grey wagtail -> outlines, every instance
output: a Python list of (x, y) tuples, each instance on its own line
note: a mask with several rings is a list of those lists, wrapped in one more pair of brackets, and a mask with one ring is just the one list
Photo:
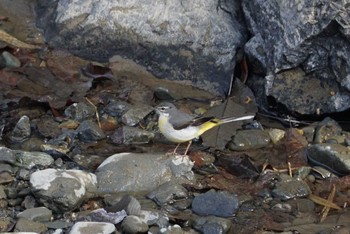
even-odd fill
[(178, 143), (173, 153), (175, 154), (177, 149), (181, 143), (185, 142), (189, 142), (184, 155), (186, 155), (192, 142), (192, 140), (198, 137), (208, 130), (212, 128), (220, 125), (226, 123), (237, 121), (252, 119), (254, 118), (254, 115), (249, 115), (241, 117), (231, 117), (220, 119), (213, 117), (201, 117), (197, 118), (191, 115), (181, 111), (173, 104), (168, 102), (163, 102), (156, 107), (156, 111), (159, 114), (158, 125), (160, 131), (169, 141), (173, 142)]

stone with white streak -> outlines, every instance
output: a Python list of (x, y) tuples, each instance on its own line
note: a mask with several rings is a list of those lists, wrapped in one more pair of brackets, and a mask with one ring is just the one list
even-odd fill
[(96, 177), (94, 174), (78, 170), (67, 170), (47, 169), (34, 172), (30, 178), (30, 183), (32, 191), (36, 198), (47, 207), (57, 212), (62, 212), (72, 210), (79, 206), (84, 200), (92, 196), (96, 191), (96, 186), (97, 182)]
[(115, 229), (115, 227), (112, 223), (100, 222), (78, 222), (74, 224), (69, 233), (70, 234), (93, 234), (97, 233), (106, 234), (114, 233)]

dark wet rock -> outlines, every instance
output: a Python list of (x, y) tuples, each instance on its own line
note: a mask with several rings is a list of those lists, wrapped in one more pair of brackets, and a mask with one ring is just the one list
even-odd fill
[(6, 187), (5, 191), (8, 198), (13, 199), (17, 197), (18, 195), (17, 189), (13, 187)]
[(1, 56), (5, 61), (6, 67), (13, 68), (17, 68), (21, 66), (21, 62), (14, 56), (8, 52), (6, 51), (4, 51), (1, 55)]
[(328, 140), (337, 136), (340, 136), (342, 132), (342, 129), (340, 125), (334, 120), (328, 117), (321, 121), (316, 128), (315, 134), (314, 143), (324, 143)]
[(49, 138), (54, 138), (58, 137), (61, 133), (62, 131), (59, 127), (59, 123), (56, 121), (50, 116), (49, 117), (45, 117), (40, 119), (37, 123), (36, 125), (39, 132), (42, 136)]
[(94, 122), (90, 120), (84, 120), (80, 125), (77, 130), (79, 139), (82, 141), (86, 142), (97, 141), (104, 139), (106, 137), (104, 133), (98, 125)]
[(280, 199), (284, 201), (287, 200), (294, 198), (306, 197), (307, 196), (312, 192), (306, 182), (293, 178), (292, 178), (287, 175), (281, 174), (280, 177), (280, 182), (276, 183), (275, 187), (272, 191), (272, 196), (278, 199)]
[(33, 193), (37, 199), (47, 207), (56, 212), (69, 211), (74, 209), (80, 205), (83, 201), (93, 195), (96, 191), (96, 187), (97, 183), (95, 175), (93, 174), (78, 170), (65, 170), (47, 169), (45, 170), (40, 170), (33, 173), (30, 178), (30, 185)]
[(323, 167), (319, 166), (315, 166), (313, 167), (312, 168), (312, 175), (316, 177), (318, 179), (327, 179), (332, 177), (336, 177), (337, 176), (330, 171)]
[[(321, 4), (313, 4), (309, 1), (286, 2), (282, 3), (253, 0), (254, 1), (243, 1), (243, 10), (249, 30), (253, 36), (245, 46), (245, 50), (251, 63), (255, 64), (254, 74), (262, 74), (260, 88), (266, 96), (272, 95), (278, 101), (286, 106), (289, 110), (303, 114), (319, 114), (345, 110), (349, 108), (349, 95), (347, 91), (349, 87), (347, 75), (341, 71), (348, 71), (350, 63), (342, 61), (349, 61), (349, 51), (350, 46), (347, 27), (349, 20), (348, 14), (343, 14), (347, 6), (346, 0), (338, 3), (328, 2)], [(323, 12), (309, 19), (310, 12)]]
[(113, 100), (110, 100), (106, 106), (104, 107), (104, 111), (110, 115), (119, 118), (121, 118), (123, 114), (124, 113), (128, 110), (130, 109), (131, 105), (125, 102)]
[(2, 57), (4, 56), (0, 56), (0, 69), (2, 69), (6, 67), (6, 60)]
[(13, 173), (14, 173), (15, 170), (11, 165), (7, 164), (0, 163), (0, 173), (4, 172)]
[(270, 137), (268, 133), (262, 130), (255, 129), (251, 129), (249, 130), (245, 130), (237, 131), (232, 141), (228, 143), (228, 148), (232, 150), (237, 150), (241, 151), (249, 149), (256, 149), (261, 148), (267, 146), (270, 142)]
[(69, 232), (69, 234), (94, 234), (98, 233), (109, 234), (114, 233), (115, 229), (115, 227), (112, 223), (100, 222), (76, 222), (72, 227)]
[(200, 215), (213, 215), (223, 217), (228, 217), (234, 215), (237, 210), (239, 205), (239, 201), (235, 195), (225, 191), (219, 191), (211, 190), (207, 192), (194, 197), (192, 204), (192, 211)]
[(260, 174), (259, 170), (256, 167), (251, 160), (247, 155), (237, 155), (223, 154), (218, 157), (218, 161), (220, 165), (224, 168), (230, 173), (240, 178), (252, 179), (257, 178)]
[(174, 96), (173, 98), (172, 96), (167, 88), (162, 87), (158, 87), (154, 92), (154, 96), (160, 101), (170, 101), (170, 102), (174, 100)]
[(171, 204), (175, 202), (176, 200), (180, 199), (184, 199), (189, 197), (188, 191), (181, 185), (171, 181), (165, 183), (161, 185), (155, 190), (148, 194), (147, 197), (151, 199), (155, 202), (160, 206), (162, 206), (166, 204)]
[[(245, 39), (245, 31), (240, 22), (242, 22), (239, 4), (234, 2), (203, 1), (182, 3), (175, 1), (165, 4), (161, 1), (151, 3), (147, 1), (132, 3), (127, 1), (113, 2), (101, 1), (97, 3), (90, 1), (65, 2), (66, 4), (51, 4), (40, 0), (39, 25), (46, 30), (45, 34), (49, 43), (55, 47), (68, 49), (74, 53), (92, 58), (105, 60), (116, 54), (136, 61), (157, 76), (175, 80), (187, 80), (195, 86), (217, 94), (224, 95), (229, 88), (231, 75), (236, 62), (235, 56), (238, 48), (242, 46)], [(172, 12), (172, 14), (160, 14), (156, 12)], [(111, 22), (111, 24), (99, 24), (105, 21)], [(90, 42), (98, 46), (91, 47)], [(87, 7), (80, 7), (82, 3)], [(108, 3), (108, 9), (104, 6)], [(139, 8), (140, 3), (143, 7)]]
[(308, 159), (313, 165), (317, 165), (325, 168), (338, 175), (344, 176), (350, 174), (350, 150), (346, 147), (342, 145), (338, 144), (331, 144), (326, 143), (322, 144), (316, 144), (308, 147), (306, 151)]
[(271, 208), (271, 210), (278, 211), (276, 212), (281, 212), (290, 213), (292, 210), (292, 206), (290, 204), (286, 203), (278, 203), (274, 205)]
[(126, 211), (128, 215), (137, 215), (137, 216), (141, 214), (141, 206), (139, 202), (136, 198), (132, 196), (127, 194), (122, 196), (117, 194), (117, 197), (112, 195), (106, 200), (105, 199), (106, 203), (110, 205), (108, 208), (109, 211), (119, 211), (124, 210)]
[(29, 180), (30, 174), (31, 173), (30, 170), (23, 168), (19, 168), (18, 172), (17, 173), (18, 178), (24, 180)]
[(48, 221), (51, 219), (52, 215), (52, 211), (45, 207), (37, 207), (35, 208), (27, 209), (17, 215), (17, 218), (25, 218), (34, 221), (43, 222)]
[(289, 200), (288, 203), (292, 204), (293, 208), (295, 205), (295, 209), (293, 209), (293, 212), (297, 213), (295, 214), (305, 213), (310, 214), (313, 212), (314, 212), (316, 205), (315, 207), (315, 203), (308, 199), (304, 198), (299, 198), (301, 199)]
[(49, 222), (45, 222), (45, 224), (48, 228), (53, 229), (65, 229), (70, 227), (73, 226), (73, 223), (67, 221), (59, 220), (54, 220), (56, 221)]
[(212, 216), (207, 216), (205, 217), (199, 217), (194, 220), (193, 227), (194, 228), (204, 234), (224, 233), (228, 233), (228, 232), (232, 225), (232, 222), (228, 219)]
[(13, 207), (20, 206), (20, 205), (22, 202), (22, 198), (17, 198), (13, 199), (9, 199), (7, 200), (8, 202), (8, 206)]
[(16, 161), (16, 158), (13, 151), (11, 149), (4, 147), (0, 147), (0, 162), (7, 163), (13, 165), (14, 165)]
[(296, 172), (293, 175), (293, 177), (298, 178), (296, 179), (302, 180), (306, 178), (310, 173), (311, 171), (311, 167), (302, 167), (298, 168)]
[(125, 145), (132, 144), (145, 144), (150, 142), (154, 137), (155, 136), (153, 132), (151, 132), (141, 129), (134, 127), (125, 126), (118, 128), (110, 137), (111, 141), (116, 144), (127, 144)]
[(149, 106), (143, 106), (141, 107), (134, 107), (126, 111), (122, 116), (122, 121), (125, 125), (130, 126), (136, 126), (142, 120), (151, 112), (153, 111), (153, 108)]
[(168, 164), (169, 160), (171, 160), (168, 156), (161, 154), (145, 154), (129, 153), (119, 153), (121, 154), (116, 154), (109, 157), (97, 168), (96, 174), (98, 182), (98, 191), (100, 194), (104, 194), (116, 192), (129, 191), (137, 192), (138, 191), (150, 191), (156, 188), (160, 185), (175, 178)]
[(28, 169), (30, 169), (37, 166), (38, 167), (47, 167), (53, 164), (54, 160), (50, 155), (42, 152), (29, 152), (18, 150), (14, 150), (13, 152), (16, 158), (17, 164), (19, 166)]
[[(25, 196), (25, 197), (21, 205), (23, 207), (27, 209), (31, 209), (37, 206), (37, 204), (36, 199), (32, 196), (29, 195)], [(23, 194), (18, 194), (21, 195)], [(40, 221), (39, 219), (38, 221)]]
[(85, 102), (78, 102), (80, 103), (75, 103), (66, 108), (64, 112), (66, 116), (70, 118), (79, 122), (81, 122), (95, 116), (95, 109), (92, 105), (84, 103)]
[(85, 168), (89, 168), (96, 169), (105, 159), (105, 157), (97, 155), (85, 155), (77, 154), (73, 156), (74, 163), (75, 162), (79, 165)]
[(45, 224), (38, 222), (33, 221), (28, 219), (22, 218), (20, 218), (17, 222), (14, 231), (17, 232), (29, 232), (42, 233), (48, 230)]
[(20, 144), (20, 149), (24, 151), (41, 151), (41, 145), (42, 145), (44, 141), (45, 140), (41, 138), (41, 139), (35, 136), (32, 136), (27, 140)]
[(21, 117), (12, 131), (9, 136), (9, 140), (14, 143), (20, 143), (26, 140), (30, 137), (31, 133), (31, 130), (30, 121), (28, 117), (24, 115), (24, 116)]
[(127, 216), (123, 221), (121, 226), (124, 233), (131, 234), (142, 233), (147, 232), (149, 228), (147, 224), (140, 219), (140, 218), (136, 216), (130, 215), (131, 216)]

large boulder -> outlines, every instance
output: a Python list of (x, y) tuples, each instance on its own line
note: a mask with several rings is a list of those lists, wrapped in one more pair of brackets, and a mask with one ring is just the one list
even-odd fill
[(244, 0), (242, 4), (248, 27), (253, 36), (244, 47), (250, 61), (253, 65), (251, 71), (256, 74), (251, 76), (251, 84), (262, 104), (266, 96), (271, 96), (290, 110), (302, 114), (318, 114), (342, 111), (349, 108), (350, 98), (349, 92), (350, 88), (350, 18), (348, 1), (310, 1), (306, 0), (294, 1), (282, 1)]
[(236, 60), (235, 56), (238, 48), (243, 46), (246, 39), (246, 34), (242, 22), (240, 6), (236, 1), (198, 0), (189, 1), (171, 0), (167, 1), (159, 0), (147, 0), (133, 1), (125, 0), (115, 1), (103, 0), (99, 1), (89, 0), (60, 0), (52, 1), (40, 0), (37, 10), (39, 18), (38, 25), (44, 29), (46, 39), (52, 46), (67, 49), (75, 54), (92, 59), (105, 61), (114, 55), (119, 55), (131, 59), (144, 66), (159, 78), (165, 78), (173, 80), (184, 80), (197, 87), (222, 95), (227, 93)]

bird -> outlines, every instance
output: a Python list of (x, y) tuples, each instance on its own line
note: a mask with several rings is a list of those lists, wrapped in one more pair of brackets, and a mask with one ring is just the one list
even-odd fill
[(176, 154), (177, 149), (181, 143), (185, 142), (189, 142), (184, 155), (186, 155), (189, 149), (193, 139), (197, 138), (210, 129), (211, 129), (222, 124), (238, 121), (252, 119), (256, 116), (252, 115), (248, 115), (241, 117), (230, 117), (221, 119), (213, 117), (196, 117), (180, 110), (172, 103), (168, 102), (161, 102), (155, 109), (159, 116), (158, 119), (158, 126), (159, 130), (166, 139), (174, 143), (178, 143), (176, 147), (173, 152), (173, 154)]

